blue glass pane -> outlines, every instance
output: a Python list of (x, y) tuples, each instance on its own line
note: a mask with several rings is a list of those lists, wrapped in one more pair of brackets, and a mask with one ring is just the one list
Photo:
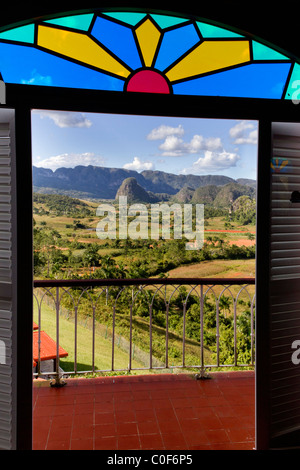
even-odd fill
[(3, 76), (3, 80), (7, 83), (25, 84), (76, 88), (105, 90), (114, 91), (123, 91), (124, 82), (118, 79), (60, 58), (37, 49), (20, 45), (0, 43), (0, 72)]
[(188, 25), (167, 32), (164, 34), (162, 42), (156, 62), (154, 67), (162, 71), (165, 69), (182, 55), (186, 52), (198, 42), (201, 41), (199, 37), (194, 26), (192, 25)]
[(180, 83), (173, 85), (173, 89), (175, 94), (237, 97), (256, 98), (281, 99), (282, 95), (291, 64), (289, 63), (271, 63), (265, 64), (252, 64), (217, 73), (193, 80)]
[(142, 66), (131, 29), (127, 27), (105, 19), (98, 16), (92, 31), (92, 35), (115, 54), (123, 61), (133, 69), (138, 68)]

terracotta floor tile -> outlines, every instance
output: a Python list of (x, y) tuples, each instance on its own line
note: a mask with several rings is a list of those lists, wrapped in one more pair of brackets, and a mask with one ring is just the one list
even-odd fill
[(139, 436), (137, 435), (133, 435), (131, 436), (118, 436), (118, 450), (139, 450), (141, 449)]
[[(34, 409), (34, 416), (37, 417), (41, 418), (42, 417), (46, 417), (48, 418), (53, 416), (55, 412), (56, 407), (53, 405), (48, 406), (44, 405), (46, 406), (36, 406)], [(73, 407), (72, 410), (73, 412)]]
[(94, 440), (90, 438), (91, 439), (87, 439), (83, 438), (84, 439), (77, 439), (71, 440), (70, 450), (93, 450), (94, 446)]
[(73, 405), (74, 413), (75, 415), (80, 414), (86, 414), (93, 413), (94, 411), (94, 403), (93, 401), (89, 403), (77, 403)]
[(138, 433), (141, 434), (153, 434), (161, 432), (158, 424), (156, 421), (146, 421), (144, 422), (139, 422), (137, 426), (138, 428)]
[(114, 404), (109, 402), (95, 402), (94, 407), (94, 411), (97, 413), (103, 412), (105, 413), (110, 412), (114, 412)]
[(184, 434), (180, 432), (171, 432), (164, 434), (163, 432), (162, 437), (166, 449), (170, 450), (177, 449), (185, 449), (186, 447), (186, 442), (184, 436)]
[(135, 435), (139, 434), (138, 433), (138, 428), (136, 423), (135, 422), (131, 422), (129, 423), (118, 423), (116, 426), (116, 431), (118, 436)]
[(94, 423), (95, 425), (102, 424), (114, 424), (115, 422), (115, 414), (113, 413), (107, 412), (109, 413), (95, 413), (94, 418)]
[(56, 416), (61, 415), (66, 415), (73, 414), (74, 409), (74, 405), (72, 404), (68, 404), (66, 405), (58, 405), (56, 406), (54, 411)]
[(184, 436), (187, 443), (188, 449), (192, 446), (199, 446), (206, 445), (204, 446), (210, 445), (210, 443), (205, 431), (194, 431), (190, 432), (185, 432)]
[(153, 405), (152, 400), (148, 399), (149, 400), (137, 400), (133, 402), (133, 406), (135, 410), (148, 410), (153, 408)]
[(131, 391), (121, 391), (119, 392), (114, 392), (113, 395), (114, 403), (116, 403), (126, 401), (126, 402), (131, 401), (134, 399), (134, 396)]
[(178, 408), (175, 410), (177, 418), (180, 420), (183, 419), (187, 419), (196, 418), (197, 416), (197, 415), (194, 408), (190, 407), (186, 407), (182, 408)]
[(97, 449), (102, 450), (179, 449), (184, 450), (203, 449), (239, 449), (250, 450), (254, 448), (255, 436), (255, 408), (254, 373), (228, 373), (214, 373), (211, 380), (195, 380), (183, 374), (161, 374), (121, 377), (101, 377), (94, 379), (68, 379), (66, 386), (58, 389), (42, 386), (33, 389), (33, 449), (44, 450), (86, 450)]
[(248, 442), (252, 440), (253, 440), (253, 434), (250, 429), (244, 428), (228, 428), (227, 431), (230, 441), (239, 443), (244, 442)]
[(164, 445), (161, 434), (147, 434), (145, 435), (140, 435), (141, 448), (145, 450), (148, 450), (155, 449), (155, 450), (164, 448)]
[(181, 428), (179, 423), (177, 422), (179, 421), (162, 421), (158, 423), (161, 433), (174, 432), (181, 432)]
[(187, 430), (189, 432), (194, 431), (198, 431), (203, 429), (202, 421), (199, 419), (182, 419), (184, 420), (180, 420), (180, 425), (181, 429), (184, 434)]
[(73, 420), (73, 425), (89, 425), (94, 423), (94, 414), (92, 413), (89, 413), (85, 414), (75, 414)]
[(94, 433), (96, 437), (111, 437), (116, 436), (116, 425), (114, 424), (99, 424), (92, 427), (94, 428)]
[(117, 448), (117, 438), (115, 437), (95, 437), (94, 444), (94, 449), (97, 450), (116, 450)]
[(155, 421), (156, 419), (156, 414), (153, 408), (149, 410), (135, 410), (135, 414), (137, 422)]
[(157, 419), (159, 422), (166, 421), (170, 421), (168, 422), (175, 421), (176, 421), (176, 415), (174, 410), (170, 408), (165, 408), (167, 409), (156, 409), (155, 412)]
[(71, 439), (89, 438), (93, 438), (94, 436), (94, 432), (95, 426), (92, 424), (88, 425), (83, 425), (73, 426), (72, 429), (71, 435)]
[(212, 430), (224, 428), (224, 426), (218, 417), (214, 416), (212, 417), (200, 417), (198, 420), (199, 425), (199, 429)]
[(227, 430), (221, 429), (211, 429), (209, 430), (205, 430), (205, 433), (208, 438), (210, 444), (221, 444), (225, 443), (230, 442), (230, 440), (226, 431)]
[(115, 412), (114, 416), (117, 423), (123, 423), (136, 422), (137, 420), (136, 414), (134, 410), (128, 409), (130, 410), (115, 410)]
[(51, 440), (48, 444), (46, 450), (69, 450), (70, 448), (70, 441), (58, 440), (54, 440), (56, 441)]

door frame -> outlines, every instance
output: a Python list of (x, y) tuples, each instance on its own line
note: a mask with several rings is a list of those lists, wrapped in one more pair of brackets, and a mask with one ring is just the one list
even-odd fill
[(32, 174), (31, 151), (31, 110), (36, 109), (121, 114), (129, 114), (165, 116), (252, 120), (258, 121), (259, 131), (257, 166), (257, 228), (256, 257), (256, 318), (255, 339), (256, 349), (255, 372), (256, 416), (256, 450), (268, 449), (270, 445), (270, 409), (269, 405), (270, 355), (269, 299), (270, 295), (270, 222), (270, 188), (271, 132), (272, 121), (300, 121), (300, 109), (290, 101), (285, 101), (246, 99), (142, 94), (70, 89), (25, 85), (14, 85), (6, 84), (7, 106), (15, 108), (16, 145), (17, 163), (16, 174), (17, 196), (17, 243), (18, 259), (17, 298), (18, 304), (22, 305), (17, 314), (17, 352), (17, 449), (32, 449), (32, 305), (33, 271), (32, 248), (33, 243), (32, 226)]

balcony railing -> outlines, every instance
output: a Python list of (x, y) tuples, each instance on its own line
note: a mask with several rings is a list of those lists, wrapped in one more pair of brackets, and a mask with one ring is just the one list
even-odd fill
[[(53, 377), (55, 386), (63, 383), (63, 377), (77, 374), (123, 372), (137, 370), (172, 369), (192, 369), (201, 377), (205, 375), (207, 370), (214, 368), (250, 368), (254, 366), (255, 348), (255, 278), (180, 278), (150, 279), (97, 279), (63, 280), (34, 280), (34, 320), (38, 327), (36, 333), (38, 354), (35, 360), (34, 377)], [(55, 349), (52, 366), (45, 371), (43, 359), (43, 342), (42, 331), (52, 338)], [(69, 355), (63, 358), (62, 349)]]

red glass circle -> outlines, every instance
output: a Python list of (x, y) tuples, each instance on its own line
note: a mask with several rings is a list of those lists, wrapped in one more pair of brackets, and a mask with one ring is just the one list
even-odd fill
[(155, 71), (151, 70), (140, 70), (133, 75), (130, 79), (127, 86), (127, 91), (132, 92), (160, 93), (169, 94), (170, 92), (169, 86), (166, 80), (162, 75)]

